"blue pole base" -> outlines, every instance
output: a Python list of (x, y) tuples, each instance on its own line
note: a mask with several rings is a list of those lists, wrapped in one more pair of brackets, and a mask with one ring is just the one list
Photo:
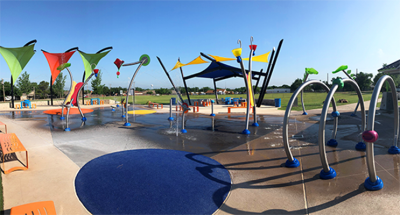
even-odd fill
[(132, 125), (128, 122), (124, 123), (124, 126), (130, 126)]
[(120, 107), (117, 103), (116, 107)]
[(359, 151), (365, 151), (366, 149), (366, 144), (363, 142), (358, 142), (355, 147), (356, 150)]
[(374, 191), (382, 189), (384, 185), (381, 179), (377, 176), (377, 181), (373, 183), (373, 181), (372, 183), (369, 177), (365, 180), (364, 185), (364, 187), (368, 190)]
[(242, 131), (242, 134), (250, 134), (250, 131), (247, 129), (246, 129)]
[(112, 112), (115, 112), (115, 109), (113, 107)]
[(299, 166), (300, 165), (299, 161), (295, 158), (293, 158), (293, 161), (291, 161), (288, 159), (285, 164), (286, 167), (291, 168), (295, 168)]
[(332, 179), (336, 177), (336, 171), (332, 168), (330, 166), (330, 171), (328, 172), (326, 172), (322, 169), (320, 173), (320, 178), (325, 180), (328, 179)]
[(308, 113), (307, 112), (303, 112), (302, 116), (303, 115), (308, 115)]
[(71, 129), (69, 128), (65, 128), (64, 131), (71, 131)]
[(215, 114), (210, 114), (210, 116), (215, 116)]
[(120, 117), (125, 118), (125, 115), (123, 115)]
[(169, 117), (168, 119), (169, 121), (173, 121), (175, 119), (173, 117)]
[(388, 151), (389, 154), (400, 154), (400, 149), (396, 146), (391, 146)]
[(182, 133), (187, 133), (187, 130), (186, 129), (182, 129), (181, 132)]
[(61, 120), (64, 120), (66, 118), (64, 117), (60, 117)]
[(328, 146), (335, 147), (339, 144), (338, 143), (335, 139), (330, 139), (327, 143)]
[(82, 117), (82, 121), (87, 121), (87, 118), (86, 117)]
[(253, 123), (252, 126), (258, 127), (260, 125), (257, 123)]

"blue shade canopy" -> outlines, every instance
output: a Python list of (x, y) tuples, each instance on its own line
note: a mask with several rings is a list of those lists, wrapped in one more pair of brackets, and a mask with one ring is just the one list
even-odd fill
[[(207, 68), (200, 72), (186, 77), (183, 79), (188, 79), (196, 77), (205, 78), (211, 78), (216, 79), (228, 77), (243, 77), (242, 72), (240, 68), (238, 68), (224, 64), (220, 62), (213, 61), (210, 64)], [(254, 74), (251, 75), (254, 77)], [(246, 70), (247, 74), (248, 70)]]

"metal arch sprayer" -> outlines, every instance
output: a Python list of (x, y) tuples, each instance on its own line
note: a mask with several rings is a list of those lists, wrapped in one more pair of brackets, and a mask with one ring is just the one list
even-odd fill
[[(294, 102), (298, 95), (299, 94), (303, 91), (303, 89), (310, 85), (315, 84), (317, 84), (324, 88), (327, 92), (331, 89), (322, 82), (318, 80), (309, 80), (300, 85), (292, 95), (288, 103), (285, 113), (283, 123), (283, 127), (282, 131), (283, 133), (283, 141), (285, 152), (288, 158), (285, 164), (286, 167), (288, 167), (292, 168), (297, 167), (300, 165), (299, 161), (295, 158), (293, 156), (290, 150), (289, 142), (288, 138), (288, 129), (290, 113), (293, 106)], [(332, 138), (335, 138), (337, 131), (337, 129), (338, 121), (336, 117), (334, 118), (334, 122), (333, 124), (334, 126), (332, 134)], [(336, 103), (333, 97), (332, 100), (332, 106), (334, 111), (336, 111)]]
[(128, 89), (127, 93), (126, 98), (125, 117), (126, 120), (124, 126), (128, 126), (132, 125), (128, 122), (128, 105), (129, 93), (131, 88), (134, 81), (134, 79), (139, 70), (140, 70), (141, 66), (147, 66), (150, 62), (150, 58), (148, 55), (144, 54), (140, 57), (139, 61), (132, 63), (124, 64), (121, 66), (130, 66), (134, 65), (139, 64), (139, 65), (136, 70), (132, 78), (128, 87)]
[[(366, 144), (366, 154), (369, 177), (365, 180), (364, 185), (366, 189), (371, 190), (379, 190), (383, 188), (383, 183), (381, 179), (377, 176), (375, 167), (374, 154), (374, 142), (376, 142), (378, 138), (378, 133), (374, 129), (375, 117), (376, 107), (378, 100), (379, 94), (384, 83), (386, 81), (388, 82), (391, 89), (393, 101), (397, 101), (396, 88), (395, 83), (391, 77), (387, 75), (383, 75), (378, 81), (373, 91), (369, 108), (367, 123), (367, 129), (363, 132), (362, 137)], [(397, 145), (398, 138), (399, 132), (399, 111), (394, 111), (394, 133), (393, 144), (388, 152), (391, 154), (399, 154), (400, 151)], [(398, 110), (398, 102), (393, 102), (393, 108), (394, 110)]]
[[(333, 96), (337, 89), (343, 87), (344, 83), (349, 82), (355, 90), (358, 96), (360, 102), (361, 108), (362, 119), (361, 125), (362, 123), (362, 132), (364, 132), (366, 126), (365, 115), (365, 111), (363, 99), (361, 91), (357, 83), (352, 79), (336, 79), (327, 96), (324, 102), (323, 108), (321, 113), (318, 136), (319, 151), (321, 163), (323, 168), (320, 173), (320, 179), (331, 179), (336, 177), (336, 173), (334, 169), (329, 167), (329, 164), (327, 158), (325, 147), (325, 134), (326, 120), (330, 102), (333, 98)], [(336, 146), (337, 142), (334, 138), (328, 141), (327, 145), (331, 145)], [(334, 110), (332, 113), (332, 117), (336, 118), (340, 115), (339, 112)]]

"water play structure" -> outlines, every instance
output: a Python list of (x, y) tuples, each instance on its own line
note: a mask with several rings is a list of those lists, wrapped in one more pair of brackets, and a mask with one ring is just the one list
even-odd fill
[(118, 70), (117, 75), (118, 77), (120, 73), (119, 70), (121, 66), (130, 66), (134, 65), (139, 64), (139, 65), (136, 70), (132, 77), (132, 78), (128, 87), (126, 98), (125, 109), (125, 122), (124, 126), (128, 126), (132, 125), (128, 122), (128, 107), (129, 93), (130, 91), (135, 77), (142, 65), (143, 66), (147, 66), (150, 62), (150, 57), (146, 54), (142, 54), (144, 55), (140, 56), (139, 61), (132, 63), (124, 64), (124, 61), (121, 60), (117, 58), (114, 63), (117, 66)]
[(79, 100), (79, 94), (84, 85), (88, 82), (93, 75), (97, 76), (99, 70), (94, 68), (92, 73), (84, 83), (80, 82), (81, 83), (76, 83), (73, 79), (72, 75), (68, 67), (72, 65), (69, 63), (65, 63), (57, 68), (61, 71), (66, 68), (71, 78), (71, 85), (70, 90), (68, 94), (63, 103), (61, 111), (61, 115), (60, 119), (65, 119), (64, 114), (64, 108), (67, 108), (66, 119), (66, 127), (63, 131), (70, 131), (69, 124), (69, 114), (71, 107), (76, 106), (80, 112), (82, 121), (86, 121), (87, 120), (82, 111), (80, 107)]
[(27, 64), (35, 53), (34, 47), (37, 41), (36, 40), (32, 40), (24, 45), (23, 47), (11, 48), (7, 48), (0, 46), (0, 53), (3, 57), (7, 64), (10, 70), (11, 74), (11, 108), (14, 108), (14, 93), (13, 86), (18, 77)]
[(242, 131), (243, 134), (250, 134), (250, 132), (248, 129), (249, 124), (249, 120), (250, 108), (253, 108), (253, 111), (254, 121), (252, 125), (256, 127), (260, 125), (257, 122), (256, 108), (254, 104), (255, 103), (254, 98), (253, 87), (251, 82), (252, 72), (251, 68), (252, 64), (252, 56), (255, 55), (255, 51), (257, 47), (257, 45), (253, 45), (252, 43), (253, 41), (253, 37), (251, 37), (250, 44), (250, 54), (248, 59), (249, 63), (249, 66), (248, 73), (246, 73), (241, 56), (242, 50), (241, 46), (241, 42), (242, 41), (238, 40), (238, 43), (240, 43), (240, 48), (239, 48), (232, 50), (232, 52), (236, 58), (238, 63), (239, 63), (241, 68), (245, 84), (247, 95), (246, 115), (245, 130)]
[(68, 63), (69, 60), (78, 48), (79, 47), (75, 47), (68, 50), (63, 53), (50, 53), (46, 51), (42, 50), (41, 50), (45, 56), (48, 62), (50, 69), (51, 74), (50, 79), (50, 91), (51, 105), (53, 105), (53, 85), (58, 76), (60, 72), (61, 71), (56, 69), (61, 65), (65, 63)]
[[(283, 38), (280, 42), (277, 51), (275, 55), (275, 48), (270, 52), (256, 56), (255, 57), (255, 52), (257, 45), (252, 44), (253, 39), (251, 36), (250, 53), (249, 58), (241, 58), (241, 48), (236, 50), (234, 54), (236, 58), (228, 58), (209, 54), (207, 55), (201, 52), (198, 57), (188, 63), (184, 64), (179, 59), (171, 71), (179, 68), (185, 88), (188, 99), (189, 106), (192, 105), (186, 82), (189, 79), (197, 77), (204, 78), (209, 78), (213, 79), (214, 85), (214, 92), (217, 104), (218, 104), (218, 97), (216, 85), (216, 82), (219, 81), (234, 77), (243, 77), (245, 81), (245, 85), (248, 93), (247, 99), (251, 102), (247, 102), (249, 107), (245, 109), (249, 109), (253, 106), (254, 118), (253, 126), (258, 126), (256, 111), (256, 106), (260, 107), (267, 87), (283, 42)], [(204, 71), (184, 77), (182, 67), (185, 66), (197, 64), (203, 64), (205, 63), (210, 63), (210, 64)], [(238, 57), (240, 57), (240, 61), (245, 60), (249, 61), (249, 70), (244, 69), (243, 63), (241, 63), (241, 68), (237, 68), (220, 62), (236, 60), (239, 63)], [(268, 63), (268, 67), (265, 74), (262, 70), (259, 72), (251, 71), (252, 61)], [(256, 90), (262, 76), (264, 79), (259, 98), (256, 103), (254, 96), (251, 80), (257, 80), (256, 84), (254, 87)], [(249, 134), (248, 125), (249, 111), (246, 112), (246, 126), (242, 133), (245, 134)], [(165, 72), (169, 78), (170, 82), (172, 82), (165, 67), (162, 64), (161, 60), (157, 57)], [(200, 58), (203, 57), (211, 61), (211, 63)]]

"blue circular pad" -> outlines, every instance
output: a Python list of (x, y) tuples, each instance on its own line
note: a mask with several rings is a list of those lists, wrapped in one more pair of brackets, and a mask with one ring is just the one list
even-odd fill
[(75, 185), (77, 196), (89, 212), (93, 214), (212, 214), (220, 207), (225, 200), (231, 188), (231, 180), (229, 172), (218, 162), (210, 158), (189, 152), (161, 149), (142, 149), (117, 152), (98, 157), (85, 164), (78, 173), (75, 180)]

